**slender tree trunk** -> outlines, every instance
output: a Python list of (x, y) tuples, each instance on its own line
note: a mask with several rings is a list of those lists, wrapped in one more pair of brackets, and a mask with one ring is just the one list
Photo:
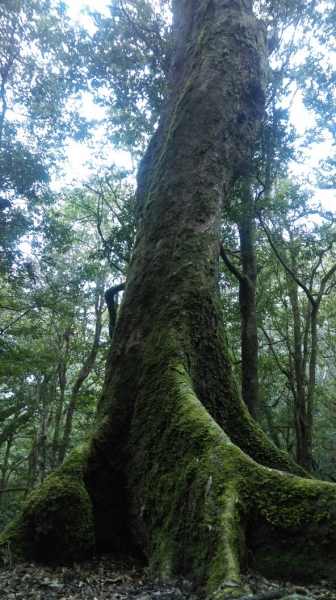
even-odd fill
[(174, 47), (167, 102), (161, 122), (139, 171), (140, 218), (138, 236), (107, 366), (106, 380), (91, 441), (78, 448), (31, 495), (19, 519), (2, 534), (0, 544), (10, 544), (17, 554), (53, 560), (77, 560), (93, 550), (130, 549), (135, 542), (147, 556), (150, 569), (164, 578), (181, 572), (207, 587), (207, 592), (217, 599), (241, 594), (239, 568), (246, 543), (255, 557), (255, 566), (266, 572), (311, 573), (315, 560), (315, 573), (334, 573), (336, 494), (334, 486), (294, 476), (305, 472), (274, 446), (252, 420), (236, 389), (226, 345), (218, 286), (218, 265), (222, 204), (230, 185), (245, 167), (251, 153), (262, 114), (266, 73), (264, 35), (252, 14), (251, 3), (243, 0), (174, 0)]
[(297, 463), (304, 467), (306, 463), (305, 457), (306, 453), (306, 414), (305, 381), (306, 374), (303, 369), (302, 342), (301, 319), (301, 311), (299, 306), (298, 291), (298, 285), (288, 275), (288, 290), (293, 316), (293, 326), (294, 346), (293, 351), (294, 365), (293, 382), (295, 389), (293, 396), (294, 400), (294, 422), (296, 442), (296, 459)]
[(59, 450), (61, 426), (64, 406), (64, 400), (67, 380), (66, 379), (66, 374), (68, 359), (70, 348), (70, 341), (71, 329), (69, 326), (63, 334), (59, 335), (59, 341), (58, 346), (59, 358), (58, 369), (59, 397), (56, 412), (54, 426), (54, 431), (52, 443), (51, 468), (55, 467), (57, 460), (57, 455)]
[(307, 470), (312, 470), (313, 460), (313, 432), (314, 410), (314, 404), (316, 381), (317, 348), (317, 317), (319, 306), (319, 302), (318, 302), (312, 307), (311, 316), (311, 353), (309, 367), (307, 397), (306, 424), (306, 466)]
[(98, 354), (102, 325), (103, 295), (101, 289), (96, 300), (95, 309), (96, 318), (95, 327), (95, 333), (91, 348), (77, 377), (73, 386), (70, 401), (66, 413), (66, 417), (62, 440), (60, 444), (58, 458), (58, 466), (62, 463), (69, 446), (69, 444), (72, 428), (73, 417), (76, 407), (77, 400), (79, 392), (83, 383), (87, 379), (93, 368)]
[(239, 303), (241, 322), (242, 383), (242, 397), (254, 421), (259, 421), (259, 385), (258, 362), (258, 336), (255, 297), (256, 293), (257, 263), (254, 245), (254, 205), (250, 177), (246, 175), (242, 179), (241, 202), (241, 216), (238, 224), (242, 265), (241, 271), (231, 262), (223, 246), (221, 248), (221, 256), (224, 262), (231, 272), (239, 281)]
[[(309, 286), (305, 285), (302, 280), (298, 277), (294, 242), (291, 230), (288, 231), (291, 243), (291, 266), (288, 265), (274, 244), (270, 232), (260, 217), (261, 224), (273, 250), (286, 272), (287, 276), (289, 294), (293, 315), (294, 343), (294, 370), (290, 368), (290, 372), (285, 371), (294, 400), (294, 423), (296, 436), (297, 462), (308, 472), (312, 471), (313, 461), (312, 451), (313, 443), (314, 401), (315, 395), (317, 355), (318, 346), (317, 339), (317, 316), (321, 301), (325, 293), (326, 286), (333, 287), (336, 283), (331, 281), (336, 271), (336, 263), (327, 271), (323, 270), (324, 274), (321, 280), (317, 294), (313, 294), (314, 279), (319, 270), (323, 266), (322, 262), (325, 254), (331, 247), (327, 247), (318, 257), (312, 269)], [(298, 290), (299, 286), (303, 290), (307, 298), (309, 305), (305, 319), (305, 326), (302, 334), (301, 319), (301, 310), (299, 302)], [(291, 367), (291, 351), (288, 343), (289, 357), (289, 364)], [(311, 348), (309, 352), (309, 332)]]
[(13, 442), (14, 438), (14, 432), (11, 432), (6, 443), (6, 448), (3, 463), (1, 469), (0, 495), (0, 504), (6, 504), (6, 494), (5, 494), (7, 482), (7, 477), (9, 462), (10, 455)]
[(28, 474), (26, 489), (28, 494), (33, 489), (36, 483), (38, 467), (38, 462), (40, 458), (42, 459), (41, 480), (44, 478), (45, 464), (45, 444), (47, 436), (47, 430), (48, 416), (50, 411), (51, 397), (51, 391), (54, 387), (54, 380), (52, 376), (44, 375), (38, 383), (37, 386), (37, 405), (39, 409), (40, 417), (40, 421), (38, 431), (34, 433), (32, 447), (28, 457)]
[(46, 438), (47, 418), (49, 409), (46, 407), (42, 407), (40, 417), (40, 421), (39, 428), (38, 432), (34, 434), (32, 448), (29, 454), (28, 459), (28, 474), (27, 483), (26, 490), (27, 488), (27, 493), (33, 489), (35, 485), (37, 476), (38, 462), (44, 447)]
[(243, 183), (242, 194), (242, 203), (243, 217), (239, 225), (239, 231), (242, 263), (243, 277), (240, 282), (239, 291), (239, 298), (241, 321), (242, 347), (242, 395), (251, 415), (255, 421), (259, 421), (259, 384), (258, 361), (258, 333), (256, 313), (256, 295), (257, 263), (254, 244), (254, 205), (250, 178), (245, 176)]

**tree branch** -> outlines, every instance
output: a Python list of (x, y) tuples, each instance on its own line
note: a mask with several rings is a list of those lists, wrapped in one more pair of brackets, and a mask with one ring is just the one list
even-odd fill
[(133, 21), (124, 7), (122, 0), (121, 3), (121, 11), (125, 16), (131, 26), (139, 37), (146, 45), (148, 49), (152, 51), (162, 70), (165, 75), (167, 75), (167, 70), (159, 55), (158, 54), (157, 50), (151, 45), (147, 37), (141, 33)]
[(259, 220), (262, 228), (266, 235), (270, 245), (275, 254), (285, 270), (290, 274), (293, 279), (302, 290), (306, 293), (307, 297), (313, 306), (317, 303), (310, 291), (304, 283), (298, 278), (294, 272), (288, 265), (283, 258), (274, 244), (272, 240), (270, 232), (260, 216), (259, 215)]
[(8, 325), (1, 330), (0, 331), (0, 335), (3, 335), (6, 330), (8, 329), (18, 321), (31, 311), (33, 307), (30, 307), (24, 312), (20, 315), (13, 321)]
[(279, 369), (287, 378), (290, 382), (292, 381), (292, 377), (290, 372), (281, 365), (279, 358), (275, 351), (273, 347), (273, 343), (271, 339), (266, 331), (262, 325), (259, 325), (259, 327), (263, 333), (267, 341), (275, 361)]
[(237, 278), (239, 282), (241, 282), (245, 279), (244, 275), (240, 272), (230, 260), (224, 249), (223, 245), (221, 245), (220, 250), (220, 255), (223, 261), (232, 274)]

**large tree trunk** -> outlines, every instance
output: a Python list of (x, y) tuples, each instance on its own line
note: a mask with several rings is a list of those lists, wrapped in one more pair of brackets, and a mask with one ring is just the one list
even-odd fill
[(104, 392), (99, 405), (96, 429), (91, 440), (73, 452), (29, 498), (19, 519), (2, 536), (2, 544), (10, 543), (12, 553), (59, 561), (78, 559), (91, 551), (95, 542), (97, 550), (128, 549), (135, 543), (145, 553), (151, 569), (163, 577), (181, 572), (207, 587), (218, 598), (239, 593), (239, 567), (247, 546), (254, 557), (254, 566), (267, 572), (310, 573), (328, 574), (334, 572), (336, 486), (299, 478), (304, 472), (268, 440), (250, 417), (233, 380), (226, 346), (217, 283), (222, 203), (229, 188), (249, 159), (262, 115), (266, 68), (263, 30), (253, 17), (249, 0), (176, 0), (173, 60), (165, 111), (139, 172), (139, 233), (109, 358)]

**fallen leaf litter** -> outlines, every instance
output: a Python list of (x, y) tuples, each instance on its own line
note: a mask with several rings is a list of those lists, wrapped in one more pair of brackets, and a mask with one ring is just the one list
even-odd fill
[[(206, 596), (204, 588), (200, 587), (195, 589), (187, 579), (175, 579), (164, 583), (152, 577), (150, 572), (130, 558), (107, 555), (69, 568), (63, 567), (49, 567), (26, 563), (15, 566), (5, 565), (0, 572), (0, 598), (6, 600), (156, 600), (203, 600)], [(314, 585), (296, 585), (290, 582), (279, 582), (269, 581), (253, 570), (246, 570), (242, 577), (244, 593), (239, 600), (336, 600), (336, 583), (322, 581)]]

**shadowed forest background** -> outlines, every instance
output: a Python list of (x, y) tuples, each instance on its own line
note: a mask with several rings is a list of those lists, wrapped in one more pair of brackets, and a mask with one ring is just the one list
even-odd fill
[[(4, 527), (16, 514), (22, 502), (91, 430), (102, 386), (107, 352), (115, 323), (110, 324), (104, 296), (106, 290), (125, 282), (136, 234), (135, 169), (157, 124), (165, 92), (171, 49), (171, 19), (169, 2), (113, 1), (109, 18), (93, 12), (89, 29), (68, 20), (65, 3), (6, 0), (0, 3), (0, 282), (0, 524)], [(301, 466), (319, 479), (336, 482), (335, 310), (336, 294), (335, 213), (324, 202), (327, 190), (335, 189), (335, 141), (336, 15), (334, 3), (285, 1), (255, 2), (255, 10), (266, 23), (270, 60), (265, 114), (249, 167), (230, 193), (222, 217), (220, 280), (222, 311), (234, 372), (250, 413), (277, 447), (286, 451)], [(70, 140), (94, 149), (86, 178), (62, 187), (62, 177), (66, 182), (67, 148)], [(296, 129), (290, 106), (299, 97), (309, 127)], [(109, 163), (112, 146), (129, 154), (128, 168)], [(89, 119), (81, 103), (90, 95), (100, 119)], [(113, 297), (116, 311), (123, 297), (121, 292)], [(314, 166), (299, 170), (294, 164)]]

